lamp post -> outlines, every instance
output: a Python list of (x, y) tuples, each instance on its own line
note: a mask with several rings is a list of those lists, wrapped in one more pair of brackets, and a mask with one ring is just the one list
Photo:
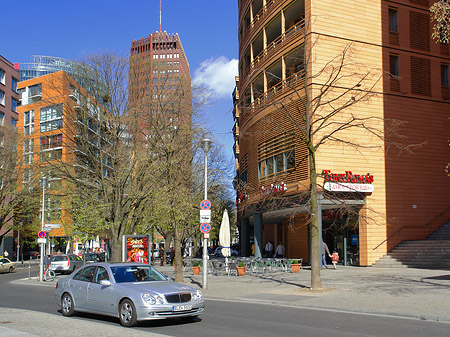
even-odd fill
[[(208, 153), (211, 148), (212, 142), (210, 135), (206, 134), (203, 138), (201, 142), (201, 146), (204, 152), (205, 156), (205, 162), (204, 191), (204, 200), (207, 200), (207, 161)], [(207, 271), (208, 255), (207, 244), (207, 240), (204, 236), (203, 241), (203, 265), (202, 284), (202, 288), (205, 289), (207, 288)]]
[[(42, 212), (41, 231), (44, 231), (45, 215), (45, 193), (47, 181), (46, 177), (42, 177), (40, 180), (43, 191), (42, 202)], [(40, 260), (39, 277), (39, 281), (43, 281), (43, 277), (44, 265), (43, 266), (44, 259), (44, 249), (45, 245), (44, 243), (40, 243)]]

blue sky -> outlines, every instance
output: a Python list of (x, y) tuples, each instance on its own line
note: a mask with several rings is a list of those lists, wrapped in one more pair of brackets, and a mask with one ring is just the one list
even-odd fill
[[(30, 62), (31, 55), (44, 55), (55, 56), (76, 60), (101, 50), (109, 50), (128, 55), (131, 40), (142, 38), (159, 29), (159, 0), (23, 0), (21, 1), (5, 1), (1, 6), (3, 34), (0, 40), (0, 54), (12, 62)], [(179, 34), (190, 65), (191, 75), (194, 81), (200, 81), (212, 90), (214, 97), (206, 112), (205, 119), (216, 136), (226, 147), (227, 156), (231, 159), (233, 141), (231, 131), (233, 125), (231, 93), (234, 87), (234, 77), (237, 73), (238, 42), (237, 37), (237, 0), (162, 0), (162, 31)]]

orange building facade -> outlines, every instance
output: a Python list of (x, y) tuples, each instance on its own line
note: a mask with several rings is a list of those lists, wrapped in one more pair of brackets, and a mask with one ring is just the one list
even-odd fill
[[(358, 147), (329, 142), (320, 147), (316, 155), (316, 169), (320, 174), (319, 189), (328, 189), (333, 183), (357, 183), (359, 194), (343, 190), (340, 196), (346, 206), (360, 215), (344, 227), (340, 217), (347, 216), (322, 194), (321, 198), (322, 237), (330, 249), (336, 249), (351, 262), (369, 267), (403, 240), (424, 239), (450, 218), (450, 181), (445, 170), (448, 159), (449, 87), (448, 82), (449, 46), (431, 41), (431, 26), (428, 9), (432, 2), (427, 0), (372, 1), (258, 0), (239, 0), (239, 76), (234, 94), (236, 124), (234, 128), (237, 177), (237, 198), (242, 254), (249, 255), (253, 244), (256, 256), (263, 255), (266, 242), (281, 243), (285, 248), (285, 256), (309, 261), (310, 253), (308, 204), (300, 197), (310, 184), (307, 146), (294, 137), (296, 124), (302, 121), (302, 112), (296, 99), (286, 100), (305, 90), (305, 80), (311, 97), (318, 97), (322, 79), (320, 75), (312, 80), (308, 74), (320, 74), (330, 61), (349, 47), (351, 51), (351, 60), (378, 78), (372, 81), (370, 98), (349, 107), (344, 113), (373, 120), (373, 127), (383, 132), (383, 137), (376, 137), (365, 131), (352, 129), (342, 134), (348, 144), (357, 143)], [(401, 147), (396, 147), (392, 140), (392, 124), (397, 124), (396, 136), (402, 135)], [(342, 88), (352, 87), (357, 79), (349, 76)], [(312, 55), (309, 62), (305, 62), (304, 54)], [(285, 113), (276, 105), (282, 102)], [(337, 116), (334, 122), (343, 122)]]
[(21, 104), (18, 108), (19, 118), (18, 124), (19, 142), (18, 151), (22, 175), (21, 180), (23, 188), (30, 186), (37, 186), (44, 176), (47, 181), (45, 199), (45, 224), (55, 224), (61, 227), (50, 230), (50, 237), (72, 237), (72, 219), (69, 212), (65, 206), (67, 199), (64, 190), (67, 186), (62, 175), (62, 167), (67, 168), (76, 164), (76, 141), (77, 129), (74, 122), (81, 123), (78, 112), (86, 106), (86, 98), (93, 112), (96, 108), (96, 101), (89, 96), (64, 70), (21, 82), (19, 82), (18, 88)]

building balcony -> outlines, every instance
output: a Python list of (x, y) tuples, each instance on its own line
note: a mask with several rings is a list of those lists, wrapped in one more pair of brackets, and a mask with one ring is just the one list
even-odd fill
[(255, 14), (253, 14), (253, 19), (250, 23), (243, 31), (242, 38), (240, 42), (241, 49), (242, 48), (247, 45), (251, 36), (253, 32), (258, 31), (264, 22), (266, 18), (279, 9), (279, 5), (285, 2), (287, 0), (267, 0), (265, 5)]
[(256, 113), (260, 110), (263, 109), (279, 99), (280, 97), (292, 92), (296, 89), (301, 88), (305, 83), (305, 71), (301, 70), (291, 76), (285, 80), (279, 82), (271, 87), (265, 92), (258, 96), (254, 98), (253, 102), (247, 106), (242, 108), (242, 116), (240, 119), (240, 123), (241, 127), (245, 125), (251, 118)]
[[(253, 60), (245, 70), (244, 70), (242, 78), (242, 87), (238, 90), (242, 91), (242, 88), (246, 88), (246, 87), (251, 79), (261, 72), (257, 70), (265, 69), (264, 68), (274, 55), (278, 55), (281, 51), (281, 50), (294, 41), (302, 37), (303, 39), (305, 32), (305, 20), (301, 20), (301, 21), (294, 25), (267, 45)], [(301, 40), (300, 42), (295, 44), (297, 45), (301, 44)]]
[(238, 123), (234, 123), (236, 124), (233, 126), (232, 132), (233, 130), (234, 139), (238, 139), (236, 138), (239, 137), (239, 128)]

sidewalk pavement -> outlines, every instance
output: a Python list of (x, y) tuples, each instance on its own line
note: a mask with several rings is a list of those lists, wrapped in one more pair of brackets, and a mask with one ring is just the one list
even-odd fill
[[(248, 275), (241, 277), (208, 275), (207, 288), (202, 290), (206, 299), (263, 303), (267, 304), (358, 313), (366, 313), (405, 317), (425, 320), (450, 322), (450, 312), (447, 307), (450, 302), (450, 270), (437, 270), (402, 268), (382, 268), (339, 266), (335, 269), (321, 269), (321, 276), (323, 289), (314, 291), (309, 289), (311, 273), (309, 267), (303, 268), (300, 273), (284, 272)], [(0, 335), (25, 337), (39, 336), (38, 332), (26, 329), (20, 322), (29, 322), (46, 314), (29, 311), (9, 310), (5, 315), (5, 310), (0, 310), (0, 322), (9, 321), (13, 323), (6, 325), (0, 324)], [(93, 322), (83, 322), (81, 328), (77, 321), (71, 321), (52, 315), (52, 326), (64, 326), (65, 336), (80, 335), (80, 328), (86, 331), (97, 331), (92, 329), (98, 323), (103, 328), (118, 329), (117, 334), (122, 333), (124, 328)], [(184, 281), (202, 289), (202, 275), (193, 275), (191, 270), (184, 273)], [(174, 270), (172, 266), (156, 267), (168, 276), (174, 279)], [(23, 279), (15, 282), (37, 286), (37, 280)], [(38, 285), (55, 287), (55, 282), (46, 282)], [(5, 327), (12, 329), (17, 335), (5, 333)], [(129, 336), (141, 336), (139, 330)], [(20, 313), (20, 320), (13, 319)], [(48, 331), (41, 331), (47, 335), (52, 333)], [(32, 335), (20, 334), (22, 331)], [(116, 334), (104, 334), (109, 337)], [(70, 324), (74, 325), (73, 331)]]

